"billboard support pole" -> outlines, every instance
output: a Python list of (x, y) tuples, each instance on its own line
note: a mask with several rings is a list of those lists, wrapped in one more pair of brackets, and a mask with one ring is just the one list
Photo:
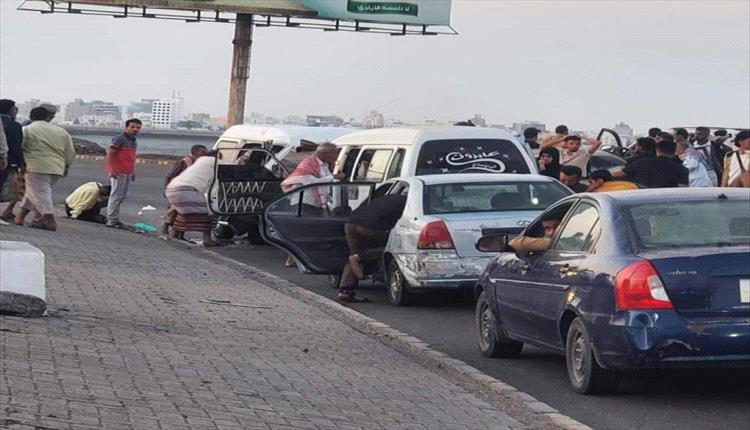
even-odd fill
[(245, 103), (247, 83), (249, 76), (253, 29), (253, 16), (249, 14), (237, 14), (237, 19), (235, 25), (235, 33), (233, 41), (233, 51), (229, 95), (229, 99), (227, 117), (227, 126), (242, 124), (244, 120)]

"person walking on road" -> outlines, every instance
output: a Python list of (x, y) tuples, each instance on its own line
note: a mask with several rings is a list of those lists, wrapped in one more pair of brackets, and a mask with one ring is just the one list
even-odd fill
[(127, 195), (130, 183), (135, 180), (134, 170), (136, 158), (137, 144), (136, 137), (142, 128), (142, 121), (134, 118), (126, 121), (124, 133), (113, 139), (110, 147), (107, 152), (105, 164), (105, 172), (110, 176), (111, 191), (107, 209), (107, 227), (118, 228), (123, 228), (124, 224), (119, 220), (120, 208)]
[(211, 236), (212, 222), (206, 198), (213, 180), (216, 160), (216, 151), (211, 151), (196, 160), (180, 174), (171, 181), (164, 191), (170, 206), (177, 212), (173, 226), (175, 238), (184, 239), (184, 233), (191, 231), (200, 232), (203, 236), (203, 246), (208, 247), (218, 246), (217, 242), (213, 241)]
[(36, 210), (41, 214), (41, 218), (37, 218), (31, 223), (31, 227), (53, 231), (57, 229), (52, 200), (52, 188), (59, 179), (67, 175), (68, 170), (74, 159), (75, 153), (72, 137), (63, 128), (49, 123), (49, 113), (46, 109), (39, 107), (31, 110), (30, 117), (32, 123), (23, 128), (23, 153), (27, 167), (26, 176), (26, 188), (21, 207), (15, 219), (16, 225), (23, 225), (24, 220), (30, 211)]
[[(190, 154), (184, 157), (173, 165), (167, 174), (165, 180), (165, 189), (174, 178), (178, 176), (198, 159), (199, 157), (204, 156), (208, 153), (208, 149), (203, 145), (195, 145), (191, 147)], [(170, 227), (174, 224), (174, 220), (177, 214), (173, 207), (168, 207), (167, 211), (163, 218), (164, 220), (162, 226), (162, 234), (168, 235)]]

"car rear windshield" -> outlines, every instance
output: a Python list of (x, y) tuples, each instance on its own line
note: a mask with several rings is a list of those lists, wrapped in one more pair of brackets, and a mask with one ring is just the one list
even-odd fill
[(553, 182), (504, 182), (498, 183), (435, 184), (427, 186), (425, 190), (423, 210), (425, 214), (463, 213), (471, 212), (543, 210), (548, 206), (571, 193), (567, 188), (560, 184)]
[(640, 249), (682, 248), (711, 246), (730, 246), (750, 243), (750, 201), (746, 199), (722, 200), (715, 201), (650, 203), (631, 206), (628, 209), (638, 241), (638, 245)]
[(416, 175), (425, 175), (447, 173), (529, 173), (529, 168), (517, 145), (508, 140), (490, 139), (455, 139), (453, 140), (434, 140), (425, 142), (420, 151), (416, 168)]

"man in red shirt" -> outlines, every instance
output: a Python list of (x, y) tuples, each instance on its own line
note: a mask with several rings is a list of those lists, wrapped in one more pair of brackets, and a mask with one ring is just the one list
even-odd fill
[(126, 197), (130, 182), (135, 180), (134, 169), (135, 164), (137, 147), (136, 136), (140, 131), (143, 123), (138, 119), (128, 119), (125, 124), (125, 129), (123, 134), (113, 139), (112, 144), (107, 152), (105, 167), (105, 172), (110, 176), (111, 186), (111, 191), (107, 209), (107, 222), (105, 226), (115, 228), (122, 228), (123, 226), (119, 219), (120, 206)]

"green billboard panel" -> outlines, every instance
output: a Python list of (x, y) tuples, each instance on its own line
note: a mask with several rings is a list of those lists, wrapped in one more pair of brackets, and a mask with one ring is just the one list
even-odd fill
[(349, 20), (354, 20), (395, 24), (434, 25), (450, 25), (451, 0), (296, 0), (301, 4), (318, 12), (318, 18)]

